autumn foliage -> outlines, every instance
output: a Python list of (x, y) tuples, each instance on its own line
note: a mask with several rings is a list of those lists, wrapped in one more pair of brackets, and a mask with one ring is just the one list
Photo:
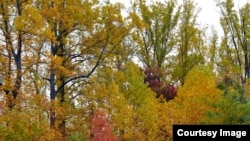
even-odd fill
[(167, 101), (172, 99), (176, 96), (177, 92), (177, 88), (172, 84), (164, 84), (164, 83), (161, 78), (165, 76), (162, 76), (162, 72), (161, 72), (160, 68), (156, 67), (146, 68), (144, 71), (145, 75), (144, 82), (145, 83), (156, 93), (156, 96), (157, 98), (162, 97), (167, 100)]
[(179, 3), (173, 0), (147, 2), (147, 0), (132, 1), (130, 5), (124, 5), (122, 1), (115, 3), (109, 0), (0, 0), (0, 75), (3, 81), (0, 87), (0, 141), (121, 141), (172, 141), (172, 124), (250, 124), (250, 61), (249, 57), (250, 31), (250, 4), (247, 3), (237, 9), (233, 0), (220, 0), (214, 1), (220, 15), (220, 22), (223, 32), (219, 34), (215, 29), (201, 25), (198, 21), (200, 8), (191, 0), (184, 0)]
[(112, 131), (110, 123), (108, 121), (108, 116), (104, 110), (98, 109), (93, 113), (93, 114), (90, 119), (91, 127), (90, 131), (91, 135), (91, 141), (117, 141), (117, 139), (112, 133)]

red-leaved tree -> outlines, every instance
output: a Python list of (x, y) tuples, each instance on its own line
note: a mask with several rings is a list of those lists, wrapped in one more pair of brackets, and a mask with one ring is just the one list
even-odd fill
[(164, 84), (161, 80), (162, 73), (158, 67), (152, 67), (144, 70), (145, 77), (144, 79), (144, 83), (147, 83), (150, 88), (156, 93), (156, 97), (159, 98), (157, 97), (163, 96), (167, 101), (172, 99), (176, 96), (177, 92), (177, 90), (175, 86), (171, 84)]
[(101, 109), (97, 109), (93, 114), (91, 117), (90, 121), (91, 123), (91, 131), (90, 129), (91, 135), (91, 141), (117, 141), (117, 138), (113, 135), (111, 130), (111, 126), (108, 122), (108, 117), (105, 111)]

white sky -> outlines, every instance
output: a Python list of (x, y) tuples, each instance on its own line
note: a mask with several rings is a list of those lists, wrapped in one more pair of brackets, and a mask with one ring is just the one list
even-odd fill
[[(196, 4), (197, 2), (197, 6), (201, 8), (198, 19), (200, 24), (205, 26), (206, 25), (210, 26), (208, 27), (214, 26), (214, 27), (221, 36), (222, 32), (222, 28), (220, 26), (220, 19), (219, 10), (217, 6), (216, 8), (216, 2), (215, 4), (214, 0), (193, 0)], [(236, 10), (242, 7), (245, 3), (250, 2), (250, 0), (233, 0), (234, 2), (235, 8)], [(177, 1), (181, 1), (183, 0), (179, 0)]]
[[(207, 26), (210, 28), (213, 26), (220, 35), (222, 34), (222, 28), (220, 27), (220, 23), (219, 18), (220, 20), (219, 13), (219, 9), (217, 8), (215, 3), (214, 0), (192, 0), (197, 4), (197, 8), (201, 8), (201, 10), (199, 14), (198, 21), (198, 22), (202, 27)], [(247, 2), (250, 2), (250, 0), (233, 0), (235, 5), (235, 9), (239, 9), (239, 7), (243, 7), (241, 6)], [(112, 2), (119, 2), (124, 3), (128, 7), (131, 1), (132, 0), (109, 0)], [(181, 3), (184, 0), (176, 0), (179, 2), (177, 3)], [(168, 0), (156, 0), (158, 1), (162, 1), (163, 2)], [(155, 0), (146, 0), (149, 1), (157, 1)]]

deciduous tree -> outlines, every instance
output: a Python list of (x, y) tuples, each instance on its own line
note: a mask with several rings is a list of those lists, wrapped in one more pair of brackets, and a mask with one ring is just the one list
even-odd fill
[(176, 2), (172, 1), (165, 2), (156, 2), (147, 6), (146, 1), (141, 0), (137, 1), (133, 4), (133, 11), (131, 14), (132, 20), (135, 25), (133, 32), (134, 41), (137, 46), (138, 50), (138, 56), (140, 60), (145, 66), (149, 68), (155, 65), (161, 68), (168, 62), (167, 58), (175, 45), (175, 33), (177, 25), (180, 12), (177, 6)]
[(249, 39), (249, 25), (248, 27), (246, 23), (249, 21), (249, 3), (245, 4), (242, 8), (241, 6), (240, 9), (236, 10), (234, 4), (232, 0), (228, 0), (224, 1), (217, 1), (217, 5), (220, 9), (221, 19), (221, 25), (223, 29), (224, 33), (224, 36), (222, 40), (221, 48), (220, 53), (221, 57), (221, 61), (222, 67), (219, 68), (227, 75), (230, 75), (230, 77), (234, 76), (234, 79), (238, 81), (238, 82), (245, 83), (248, 78), (250, 77), (249, 56), (249, 50), (248, 46), (249, 42), (248, 37)]
[(168, 108), (170, 113), (168, 113), (169, 116), (174, 118), (172, 123), (185, 124), (199, 124), (203, 121), (206, 121), (206, 113), (209, 111), (213, 111), (213, 112), (217, 110), (215, 106), (214, 108), (212, 105), (219, 100), (221, 100), (222, 96), (222, 92), (218, 89), (217, 89), (215, 76), (210, 68), (206, 66), (196, 66), (191, 70), (185, 78), (185, 82), (183, 86), (178, 90), (176, 98), (168, 103), (169, 104), (169, 108)]
[(204, 32), (199, 26), (197, 23), (197, 18), (199, 11), (199, 10), (195, 4), (192, 0), (184, 0), (181, 9), (179, 21), (179, 25), (177, 33), (177, 46), (177, 54), (175, 62), (175, 66), (172, 74), (173, 80), (178, 81), (183, 85), (184, 83), (184, 78), (193, 67), (198, 64), (204, 62), (203, 53), (204, 43), (203, 38), (204, 40)]

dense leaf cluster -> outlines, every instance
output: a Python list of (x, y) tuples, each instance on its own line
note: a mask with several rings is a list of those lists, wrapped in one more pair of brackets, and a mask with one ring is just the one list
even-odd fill
[(153, 68), (148, 68), (144, 71), (145, 75), (144, 82), (145, 83), (156, 93), (156, 98), (158, 98), (162, 96), (167, 101), (172, 99), (176, 96), (177, 92), (177, 88), (174, 85), (170, 84), (164, 84), (161, 79), (162, 76), (161, 75), (160, 69), (156, 67), (151, 67)]

